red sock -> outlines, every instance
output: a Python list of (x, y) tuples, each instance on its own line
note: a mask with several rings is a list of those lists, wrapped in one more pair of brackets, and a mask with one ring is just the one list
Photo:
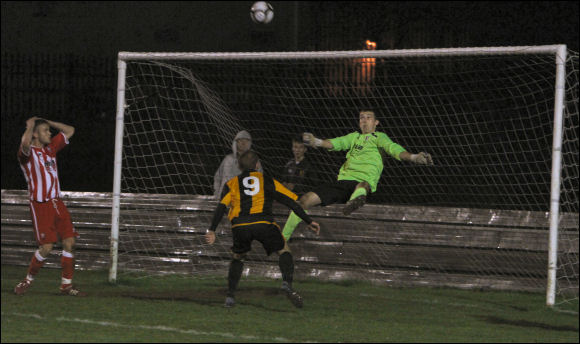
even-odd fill
[(72, 284), (72, 280), (74, 271), (74, 257), (72, 253), (63, 250), (62, 253), (61, 263), (62, 271), (62, 286), (60, 287), (65, 287)]
[(28, 270), (28, 274), (27, 279), (32, 280), (34, 279), (34, 276), (38, 274), (46, 259), (40, 255), (39, 251), (37, 250), (33, 256), (30, 262)]

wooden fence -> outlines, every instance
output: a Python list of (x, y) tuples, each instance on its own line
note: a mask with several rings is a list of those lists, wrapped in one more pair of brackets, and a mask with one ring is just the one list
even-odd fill
[[(423, 285), (514, 290), (543, 291), (546, 284), (548, 248), (548, 212), (401, 206), (368, 204), (349, 217), (342, 216), (340, 205), (313, 209), (309, 213), (324, 226), (319, 238), (299, 226), (290, 243), (295, 260), (297, 278), (312, 277), (327, 280), (362, 279), (393, 286)], [(143, 259), (165, 261), (165, 266), (156, 264), (154, 268), (170, 272), (191, 273), (191, 252), (197, 252), (196, 265), (211, 259), (214, 265), (226, 267), (230, 256), (224, 251), (219, 255), (200, 242), (209, 224), (216, 203), (207, 196), (122, 194), (122, 207), (130, 207), (135, 215), (152, 219), (155, 230), (147, 232), (150, 237), (161, 236), (155, 249), (164, 251), (164, 256), (177, 259), (144, 258), (143, 252), (126, 253), (142, 265)], [(76, 269), (107, 269), (110, 261), (110, 229), (112, 197), (110, 193), (63, 192), (63, 199), (71, 213), (74, 225), (81, 234), (77, 242)], [(1, 221), (2, 264), (26, 266), (37, 245), (32, 232), (27, 193), (19, 190), (2, 190)], [(561, 228), (571, 240), (560, 242), (559, 250), (578, 254), (578, 214), (562, 214)], [(275, 255), (266, 260), (261, 248), (247, 257), (250, 274), (276, 276), (278, 271)], [(199, 244), (188, 248), (189, 253), (173, 252), (173, 241), (197, 236)], [(120, 252), (126, 251), (124, 244), (138, 224), (129, 222), (121, 225)], [(219, 240), (225, 248), (232, 244), (225, 217), (219, 231)], [(276, 222), (285, 223), (287, 209), (275, 207)], [(49, 258), (46, 267), (59, 267), (59, 260)], [(567, 268), (570, 275), (578, 276), (578, 265)], [(573, 279), (569, 282), (577, 292), (578, 281)]]

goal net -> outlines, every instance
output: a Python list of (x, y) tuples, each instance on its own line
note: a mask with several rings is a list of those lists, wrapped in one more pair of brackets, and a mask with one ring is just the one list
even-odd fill
[[(557, 59), (554, 47), (471, 48), (450, 50), (366, 51), (310, 53), (166, 53), (120, 53), (116, 196), (113, 212), (115, 262), (113, 275), (118, 272), (179, 273), (194, 276), (225, 276), (230, 259), (231, 233), (226, 217), (221, 221), (215, 246), (203, 243), (216, 203), (213, 197), (214, 175), (225, 155), (231, 154), (234, 137), (241, 129), (249, 132), (265, 173), (278, 178), (282, 168), (292, 157), (292, 137), (308, 130), (321, 138), (333, 138), (357, 131), (359, 110), (374, 109), (380, 123), (377, 129), (413, 153), (424, 151), (432, 154), (435, 166), (417, 166), (387, 157), (377, 191), (369, 196), (368, 204), (349, 217), (340, 215), (341, 204), (311, 209), (311, 213), (323, 226), (323, 235), (315, 237), (299, 226), (290, 242), (296, 261), (297, 275), (327, 278), (351, 278), (423, 284), (534, 290), (545, 290), (547, 281), (549, 222), (555, 112)], [(578, 53), (567, 52), (562, 118), (561, 165), (559, 205), (557, 286), (563, 301), (578, 298)], [(346, 153), (311, 149), (306, 154), (319, 171), (315, 185), (335, 180)], [(277, 257), (267, 257), (257, 242), (245, 265), (245, 275), (278, 277)], [(288, 213), (283, 207), (274, 211), (282, 227)]]

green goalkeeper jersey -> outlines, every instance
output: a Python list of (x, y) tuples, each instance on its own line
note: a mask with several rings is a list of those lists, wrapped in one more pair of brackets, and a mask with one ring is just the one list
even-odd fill
[(400, 153), (406, 151), (403, 147), (393, 141), (385, 134), (381, 132), (376, 132), (368, 134), (362, 134), (359, 132), (354, 132), (345, 136), (329, 139), (333, 146), (330, 150), (337, 151), (341, 151), (348, 150), (346, 157), (346, 162), (342, 165), (337, 180), (355, 180), (360, 182), (365, 181), (370, 184), (372, 192), (376, 191), (377, 185), (383, 169), (383, 163), (381, 150), (400, 161)]

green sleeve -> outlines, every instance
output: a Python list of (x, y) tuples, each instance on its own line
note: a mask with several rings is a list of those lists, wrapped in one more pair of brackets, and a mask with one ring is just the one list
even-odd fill
[(386, 134), (382, 133), (377, 133), (379, 134), (378, 145), (381, 148), (388, 154), (396, 159), (400, 161), (400, 155), (401, 153), (406, 151), (407, 150), (400, 145), (392, 141)]
[(354, 132), (347, 135), (330, 139), (328, 140), (332, 143), (333, 147), (330, 151), (339, 151), (350, 150), (351, 147), (353, 142), (359, 134), (356, 132)]

